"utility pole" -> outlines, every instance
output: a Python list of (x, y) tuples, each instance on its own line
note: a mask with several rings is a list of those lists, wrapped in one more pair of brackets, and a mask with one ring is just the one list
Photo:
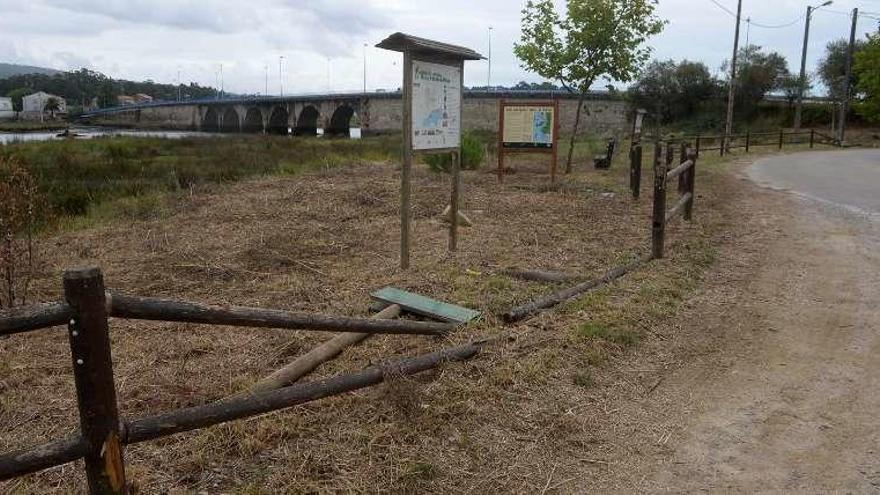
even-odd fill
[(269, 96), (269, 67), (267, 63), (265, 66), (264, 64), (265, 78), (265, 87), (264, 96), (267, 97)]
[(223, 69), (223, 65), (221, 62), (220, 67), (220, 72), (219, 70), (220, 78), (220, 91), (221, 99), (225, 97), (225, 89), (224, 80)]
[(181, 100), (181, 73), (180, 69), (178, 69), (177, 74), (178, 92), (177, 101), (180, 102)]
[(283, 62), (284, 56), (279, 56), (279, 80), (280, 96), (282, 99), (284, 95), (283, 90)]
[(844, 100), (841, 104), (841, 111), (839, 121), (839, 130), (838, 139), (842, 147), (845, 139), (846, 124), (852, 89), (852, 71), (856, 34), (859, 12), (858, 8), (854, 8), (852, 15), (852, 24), (850, 37), (850, 41), (847, 53), (846, 78), (845, 83)]
[(737, 59), (738, 55), (740, 31), (742, 7), (742, 0), (738, 0), (737, 16), (736, 21), (735, 36), (732, 60), (731, 65), (731, 72), (729, 86), (728, 105), (723, 147), (729, 147), (729, 138), (732, 133), (733, 123), (734, 104), (737, 69)]
[(488, 63), (487, 82), (487, 92), (491, 87), (491, 81), (492, 59), (492, 32), (493, 28), (491, 25), (488, 29), (488, 50), (487, 59)]
[(794, 124), (795, 131), (800, 130), (802, 123), (803, 99), (806, 88), (806, 63), (810, 31), (811, 19), (812, 13), (822, 7), (831, 5), (834, 1), (830, 0), (815, 8), (811, 6), (807, 7), (801, 65), (800, 71), (800, 75), (798, 83), (798, 94), (797, 103), (795, 111)]
[(368, 44), (364, 42), (363, 47), (363, 93), (366, 94), (367, 90), (367, 48)]

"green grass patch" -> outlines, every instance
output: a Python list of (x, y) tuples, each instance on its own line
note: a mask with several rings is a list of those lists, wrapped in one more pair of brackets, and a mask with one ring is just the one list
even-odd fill
[(578, 334), (582, 337), (593, 340), (601, 340), (618, 345), (622, 347), (631, 347), (637, 344), (641, 337), (639, 333), (631, 329), (615, 325), (609, 325), (596, 322), (589, 322), (582, 325), (578, 328)]

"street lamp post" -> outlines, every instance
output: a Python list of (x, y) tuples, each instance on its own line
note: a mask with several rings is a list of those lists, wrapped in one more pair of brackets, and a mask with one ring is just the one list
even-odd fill
[(798, 96), (794, 120), (794, 130), (800, 130), (802, 123), (803, 99), (806, 88), (806, 61), (808, 48), (811, 20), (813, 12), (820, 8), (828, 6), (832, 4), (834, 0), (829, 0), (816, 7), (808, 6), (806, 15), (805, 28), (800, 74), (798, 82)]
[(283, 90), (283, 62), (284, 56), (279, 56), (279, 94), (282, 99), (284, 95)]
[(488, 48), (487, 59), (488, 63), (487, 80), (487, 92), (491, 87), (491, 81), (492, 59), (492, 32), (493, 28), (491, 25), (488, 29)]

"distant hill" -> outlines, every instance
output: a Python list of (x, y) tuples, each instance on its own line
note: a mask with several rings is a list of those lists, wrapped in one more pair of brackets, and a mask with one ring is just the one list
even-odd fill
[(4, 63), (0, 63), (0, 79), (2, 79), (18, 75), (31, 74), (53, 75), (63, 72), (53, 69), (39, 67)]

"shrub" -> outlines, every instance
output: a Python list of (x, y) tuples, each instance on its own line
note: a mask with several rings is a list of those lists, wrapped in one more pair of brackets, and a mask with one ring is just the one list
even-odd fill
[[(486, 147), (484, 143), (476, 135), (469, 133), (463, 133), (461, 141), (461, 168), (465, 170), (476, 170), (480, 168), (484, 159)], [(452, 158), (450, 154), (444, 154), (440, 155), (429, 155), (425, 157), (425, 162), (432, 171), (437, 172), (450, 173), (452, 166)]]
[(0, 292), (0, 307), (12, 307), (27, 303), (30, 283), (34, 277), (35, 263), (35, 246), (33, 233), (38, 220), (40, 200), (38, 195), (36, 182), (29, 172), (14, 158), (0, 158), (0, 278), (2, 285)]

